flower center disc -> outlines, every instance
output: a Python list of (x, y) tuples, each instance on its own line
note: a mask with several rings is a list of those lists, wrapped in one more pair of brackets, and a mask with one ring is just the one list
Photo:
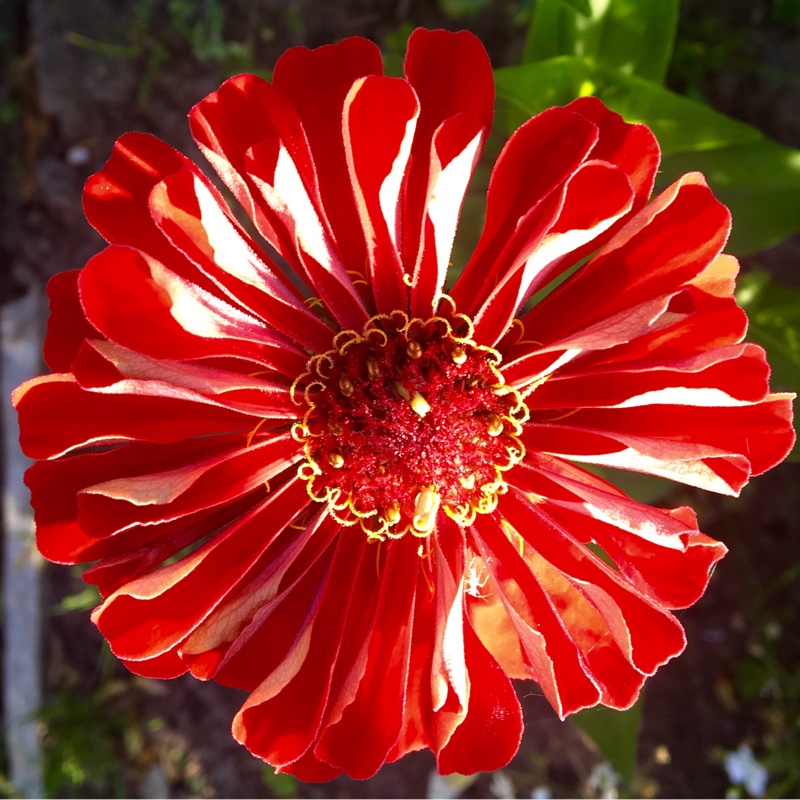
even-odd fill
[(335, 336), (332, 349), (313, 358), (292, 389), (296, 398), (302, 385), (307, 411), (292, 433), (304, 446), (306, 460), (298, 470), (314, 500), (327, 503), (333, 516), (346, 526), (358, 522), (372, 539), (397, 538), (409, 531), (418, 536), (430, 535), (440, 508), (463, 527), (473, 523), (476, 514), (493, 512), (500, 494), (507, 490), (502, 474), (523, 459), (524, 448), (517, 436), (529, 412), (517, 391), (506, 385), (499, 370), (500, 353), (472, 341), (473, 323), (465, 315), (410, 320), (401, 312), (371, 318), (360, 334), (347, 330)]

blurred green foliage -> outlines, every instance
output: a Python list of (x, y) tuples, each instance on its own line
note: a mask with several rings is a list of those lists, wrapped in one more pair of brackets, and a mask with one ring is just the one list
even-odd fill
[(43, 728), (43, 766), (44, 788), (47, 797), (126, 797), (121, 755), (115, 746), (124, 732), (125, 719), (110, 706), (101, 690), (89, 696), (82, 696), (66, 688), (51, 698), (39, 711), (38, 718)]

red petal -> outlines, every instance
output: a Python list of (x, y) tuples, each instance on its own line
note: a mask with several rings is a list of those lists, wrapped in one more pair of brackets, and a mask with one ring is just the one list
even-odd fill
[(641, 408), (595, 409), (580, 410), (567, 418), (563, 426), (557, 422), (536, 425), (534, 443), (526, 429), (522, 439), (539, 451), (585, 462), (645, 472), (725, 494), (737, 494), (752, 475), (760, 474), (781, 461), (793, 446), (791, 395), (774, 394), (757, 403), (726, 407), (714, 407), (653, 405)]
[[(426, 318), (436, 313), (448, 270), (462, 203), (470, 179), (479, 159), (485, 133), (480, 121), (464, 114), (444, 120), (434, 134), (429, 160), (427, 192), (418, 197), (420, 190), (412, 185), (412, 178), (423, 173), (419, 164), (412, 161), (403, 215), (403, 245), (406, 251), (402, 261), (407, 272), (413, 268), (413, 277), (411, 285), (411, 311), (414, 316)], [(414, 216), (423, 212), (421, 228), (415, 239), (409, 231), (414, 229)], [(425, 201), (421, 211), (414, 207)]]
[[(161, 359), (193, 360), (223, 355), (246, 359), (265, 366), (277, 361), (286, 370), (293, 370), (298, 361), (287, 360), (274, 337), (271, 348), (269, 333), (253, 320), (194, 286), (155, 262), (150, 262), (138, 252), (127, 247), (111, 246), (90, 260), (80, 274), (81, 299), (88, 318), (110, 340), (135, 351)], [(246, 338), (244, 323), (257, 329)], [(291, 347), (301, 362), (305, 356)], [(110, 304), (107, 297), (115, 297), (115, 302)], [(140, 324), (146, 317), (148, 325)]]
[[(653, 404), (669, 404), (695, 406), (735, 404), (735, 401), (757, 402), (767, 395), (769, 369), (762, 349), (754, 345), (732, 345), (705, 351), (691, 357), (663, 362), (642, 359), (631, 363), (592, 366), (582, 371), (583, 360), (573, 361), (542, 384), (530, 397), (528, 406), (536, 418), (540, 409), (566, 409), (602, 406), (641, 406)], [(545, 412), (544, 420), (554, 415)]]
[(481, 643), (468, 623), (464, 628), (464, 641), (466, 658), (470, 681), (469, 703), (466, 716), (442, 750), (437, 753), (437, 767), (442, 774), (458, 773), (469, 774), (480, 771), (490, 771), (502, 768), (511, 760), (518, 750), (523, 730), (523, 724), (521, 708), (511, 683), (497, 663)]
[[(579, 710), (596, 705), (601, 700), (601, 692), (591, 675), (578, 645), (558, 613), (561, 608), (549, 595), (549, 588), (519, 551), (519, 543), (510, 541), (507, 535), (495, 518), (480, 518), (476, 527), (476, 544), (490, 573), (498, 595), (518, 637), (526, 668), (524, 676), (535, 679), (560, 718)], [(535, 524), (535, 518), (531, 517), (527, 524)]]
[[(277, 767), (285, 767), (301, 758), (315, 742), (328, 700), (332, 673), (340, 648), (344, 625), (349, 619), (353, 605), (363, 598), (362, 586), (366, 570), (365, 563), (366, 538), (341, 536), (337, 541), (324, 591), (310, 636), (309, 649), (301, 663), (296, 665), (296, 674), (284, 685), (270, 676), (253, 692), (239, 711), (234, 721), (234, 735), (247, 746), (250, 751)], [(356, 607), (355, 614), (362, 614), (362, 608)], [(369, 582), (375, 579), (370, 573)]]
[(289, 765), (281, 769), (275, 769), (279, 773), (288, 773), (292, 774), (301, 781), (306, 782), (325, 782), (330, 781), (342, 774), (342, 770), (332, 767), (316, 758), (311, 752), (307, 752), (301, 758)]
[(607, 161), (619, 167), (628, 175), (635, 194), (633, 211), (637, 211), (649, 198), (653, 188), (660, 160), (660, 148), (652, 131), (644, 124), (629, 124), (618, 114), (610, 110), (597, 98), (592, 96), (578, 98), (567, 105), (567, 109), (584, 115), (598, 126), (599, 136), (598, 141), (591, 153), (591, 158)]
[(522, 318), (526, 338), (548, 346), (555, 345), (590, 327), (649, 300), (672, 293), (701, 273), (718, 255), (727, 238), (730, 227), (730, 213), (713, 196), (701, 177), (695, 174), (686, 176), (663, 193), (629, 221), (621, 231), (586, 265), (563, 283)]
[(615, 707), (627, 707), (634, 702), (646, 675), (652, 674), (658, 667), (682, 651), (685, 646), (685, 636), (679, 623), (668, 611), (640, 592), (580, 543), (548, 514), (546, 504), (532, 503), (520, 494), (513, 492), (503, 497), (502, 512), (514, 530), (532, 549), (525, 559), (556, 605), (575, 642), (579, 645), (591, 673), (604, 688), (603, 703)]
[(738, 268), (736, 260), (727, 256), (719, 256), (695, 278), (669, 293), (651, 298), (574, 332), (548, 346), (527, 337), (526, 329), (514, 327), (499, 346), (504, 353), (504, 376), (513, 386), (524, 387), (550, 373), (567, 358), (575, 359), (574, 365), (568, 363), (566, 371), (585, 369), (587, 365), (621, 364), (626, 368), (661, 368), (670, 362), (695, 358), (700, 353), (740, 342), (744, 337), (747, 321), (744, 312), (737, 306), (732, 294), (734, 277)]
[(95, 341), (85, 343), (73, 365), (74, 376), (83, 388), (110, 395), (135, 394), (174, 397), (179, 396), (194, 402), (209, 401), (265, 419), (296, 419), (297, 406), (285, 384), (267, 380), (261, 377), (206, 364), (154, 359), (106, 341)]
[[(220, 203), (220, 195), (207, 179), (191, 161), (157, 138), (146, 134), (130, 133), (121, 137), (116, 143), (112, 155), (102, 170), (88, 180), (84, 192), (84, 209), (89, 222), (111, 243), (132, 246), (173, 270), (191, 282), (209, 291), (219, 291), (219, 285), (189, 262), (168, 240), (158, 228), (151, 215), (150, 196), (153, 189), (165, 178), (183, 170), (189, 171)], [(296, 296), (300, 295), (284, 275), (278, 271), (277, 275)], [(260, 261), (267, 261), (261, 253)]]
[(643, 361), (665, 361), (684, 358), (688, 355), (742, 342), (748, 325), (745, 312), (737, 306), (734, 297), (715, 297), (690, 285), (671, 298), (661, 320), (656, 320), (649, 331), (638, 331), (626, 341), (600, 354), (597, 360), (603, 363)]
[(358, 211), (366, 240), (370, 283), (378, 313), (387, 313), (407, 307), (407, 292), (398, 253), (398, 240), (401, 219), (400, 192), (408, 162), (419, 107), (415, 94), (409, 85), (401, 79), (370, 75), (356, 82), (345, 100), (344, 111), (344, 130), (346, 155)]
[(212, 538), (198, 549), (178, 562), (161, 568), (128, 584), (109, 597), (93, 614), (93, 620), (118, 656), (127, 660), (141, 660), (151, 658), (172, 649), (185, 639), (236, 586), (257, 561), (272, 541), (297, 514), (307, 500), (304, 483), (296, 478), (274, 493), (254, 511)]
[(95, 584), (104, 599), (128, 583), (151, 571), (171, 559), (185, 549), (234, 522), (264, 499), (266, 491), (255, 491), (228, 504), (207, 509), (166, 522), (155, 525), (133, 526), (111, 536), (92, 540), (92, 546), (81, 553), (78, 560), (89, 561), (102, 556), (99, 562), (85, 571), (82, 577), (88, 583)]
[(187, 673), (187, 667), (174, 652), (170, 651), (146, 660), (134, 661), (120, 659), (132, 672), (143, 677), (154, 679), (172, 679)]
[(249, 574), (246, 580), (209, 615), (181, 645), (180, 652), (194, 675), (204, 680), (213, 678), (220, 683), (252, 691), (264, 682), (266, 676), (290, 666), (281, 666), (290, 656), (293, 649), (310, 645), (310, 638), (303, 643), (315, 621), (331, 564), (331, 545), (341, 526), (324, 512), (315, 512), (314, 518), (302, 528), (304, 513), (291, 523), (292, 537), (279, 536), (262, 561), (263, 566)]
[[(481, 42), (469, 32), (429, 31), (417, 28), (410, 37), (404, 66), (407, 79), (419, 97), (420, 111), (406, 184), (402, 229), (402, 262), (409, 273), (420, 260), (424, 233), (424, 247), (435, 252), (436, 258), (430, 270), (418, 269), (414, 277), (414, 292), (422, 280), (432, 285), (415, 300), (413, 315), (426, 317), (432, 314), (444, 281), (457, 220), (466, 186), (480, 156), (492, 122), (494, 94), (493, 78), (489, 58)], [(425, 232), (426, 214), (436, 221), (431, 234)]]
[(153, 473), (143, 472), (127, 477), (115, 478), (90, 485), (80, 492), (79, 504), (82, 526), (93, 536), (105, 536), (133, 525), (164, 522), (229, 502), (268, 482), (296, 462), (302, 456), (302, 447), (286, 433), (270, 439), (260, 441), (245, 449), (242, 441), (237, 450), (222, 453), (218, 457), (197, 460), (182, 467)]
[(573, 253), (593, 241), (630, 210), (633, 198), (629, 181), (622, 171), (606, 163), (591, 161), (583, 164), (566, 180), (560, 192), (553, 192), (550, 202), (542, 204), (520, 220), (519, 226), (498, 257), (498, 263), (505, 266), (494, 275), (498, 285), (485, 297), (483, 305), (475, 316), (476, 337), (488, 344), (494, 344), (501, 338), (524, 301), (562, 271), (567, 263), (574, 263)]
[[(159, 443), (175, 442), (191, 437), (239, 430), (246, 434), (258, 419), (258, 411), (246, 413), (229, 408), (187, 391), (155, 385), (155, 381), (122, 381), (110, 394), (83, 390), (72, 376), (52, 375), (35, 379), (19, 387), (15, 395), (15, 403), (20, 417), (21, 443), (24, 452), (32, 458), (51, 458), (82, 446), (120, 440), (137, 439)], [(52, 408), (59, 408), (58, 418), (52, 412)]]
[(335, 45), (328, 45), (312, 50), (300, 47), (289, 49), (277, 61), (273, 75), (273, 85), (291, 101), (299, 115), (309, 143), (317, 174), (320, 197), (344, 263), (355, 270), (367, 262), (366, 249), (346, 162), (342, 123), (345, 99), (355, 81), (365, 76), (382, 74), (383, 69), (380, 51), (371, 41), (357, 37), (350, 37)]
[[(726, 547), (699, 532), (695, 515), (690, 509), (660, 510), (631, 500), (609, 485), (603, 485), (596, 477), (576, 467), (551, 458), (519, 467), (511, 478), (516, 486), (547, 499), (548, 514), (561, 522), (564, 529), (572, 531), (584, 542), (594, 541), (610, 556), (620, 571), (641, 591), (668, 608), (684, 608), (697, 601), (705, 591), (713, 565), (726, 554)], [(555, 486), (562, 492), (570, 490), (570, 496), (555, 498), (551, 488)]]
[(50, 314), (47, 325), (47, 333), (43, 348), (45, 362), (53, 372), (68, 372), (84, 340), (97, 338), (101, 335), (86, 318), (78, 294), (78, 280), (81, 270), (74, 270), (56, 274), (48, 281), (47, 290), (50, 302)]
[[(475, 35), (467, 31), (451, 32), (443, 30), (426, 30), (419, 27), (409, 37), (403, 72), (419, 98), (421, 110), (413, 151), (419, 153), (425, 163), (434, 133), (444, 121), (459, 114), (464, 114), (480, 120), (486, 136), (493, 122), (494, 88), (490, 61), (484, 46)], [(445, 157), (441, 162), (446, 166), (450, 159)]]
[[(281, 91), (254, 76), (243, 75), (229, 80), (218, 91), (196, 106), (191, 113), (192, 130), (199, 145), (239, 201), (247, 208), (259, 231), (310, 285), (344, 327), (360, 328), (368, 317), (346, 271), (366, 263), (363, 251), (355, 261), (348, 261), (341, 249), (349, 243), (364, 246), (360, 228), (351, 230), (337, 242), (320, 199), (317, 181), (320, 166), (315, 165), (297, 112)], [(353, 194), (349, 191), (342, 196), (341, 187), (350, 185), (346, 176), (337, 188), (337, 209)], [(342, 106), (349, 83), (342, 97), (334, 130), (342, 131)], [(339, 135), (342, 161), (345, 150)], [(250, 123), (254, 118), (260, 121), (254, 128)]]
[(252, 148), (268, 142), (283, 144), (312, 197), (317, 197), (316, 177), (310, 151), (299, 116), (287, 98), (273, 86), (257, 76), (244, 74), (230, 78), (216, 91), (194, 106), (189, 115), (190, 127), (197, 144), (241, 205), (246, 209), (260, 232), (296, 270), (300, 267), (294, 247), (293, 239), (269, 207), (264, 204), (261, 194), (248, 171), (248, 154)]
[(511, 523), (547, 562), (560, 572), (602, 615), (627, 659), (645, 674), (652, 674), (656, 668), (684, 649), (685, 639), (682, 629), (675, 618), (625, 581), (590, 551), (578, 543), (568, 531), (552, 523), (537, 506), (522, 498), (519, 493), (509, 494), (503, 510)]
[(266, 260), (258, 247), (232, 216), (211, 186), (196, 173), (185, 168), (167, 177), (155, 186), (150, 196), (150, 209), (156, 224), (174, 246), (207, 275), (218, 283), (225, 294), (254, 313), (269, 326), (263, 336), (267, 340), (272, 327), (288, 335), (292, 343), (297, 342), (313, 350), (323, 350), (330, 345), (331, 330), (309, 311), (293, 292), (286, 288), (275, 269)]
[[(247, 160), (247, 168), (264, 201), (271, 208), (291, 239), (300, 273), (319, 296), (329, 311), (342, 326), (359, 329), (367, 319), (367, 312), (348, 272), (348, 263), (341, 254), (340, 242), (336, 240), (319, 205), (309, 193), (294, 163), (281, 142), (259, 144), (250, 149)], [(362, 238), (360, 229), (350, 234)]]
[(192, 462), (198, 458), (212, 458), (218, 453), (232, 447), (241, 447), (242, 436), (230, 437), (220, 436), (174, 443), (165, 448), (145, 443), (126, 444), (115, 449), (47, 461), (39, 461), (28, 470), (25, 479), (30, 489), (37, 527), (37, 542), (44, 556), (60, 563), (73, 563), (92, 560), (111, 553), (102, 542), (90, 536), (78, 525), (78, 498), (82, 489), (112, 478), (122, 478)]
[[(399, 738), (387, 754), (386, 763), (394, 762), (409, 753), (426, 747), (432, 749), (434, 737), (429, 734), (434, 716), (437, 721), (447, 718), (442, 726), (444, 741), (448, 740), (453, 730), (463, 717), (464, 709), (459, 708), (452, 714), (449, 707), (434, 714), (431, 709), (431, 675), (432, 655), (437, 652), (438, 646), (432, 646), (431, 632), (433, 628), (433, 605), (429, 587), (425, 583), (421, 575), (417, 587), (417, 597), (412, 625), (412, 637), (402, 723)], [(449, 701), (448, 706), (457, 704)]]
[(340, 720), (324, 731), (314, 751), (317, 757), (343, 770), (356, 779), (364, 779), (373, 776), (386, 760), (388, 754), (400, 737), (409, 661), (416, 579), (419, 563), (415, 543), (407, 538), (392, 542), (386, 553), (386, 559), (381, 568), (381, 593), (374, 627), (370, 636), (366, 667), (352, 703), (345, 708)]
[(177, 253), (158, 230), (150, 215), (148, 201), (151, 189), (164, 177), (183, 168), (196, 169), (187, 158), (162, 141), (148, 134), (128, 133), (117, 139), (111, 156), (101, 171), (90, 177), (84, 187), (83, 204), (87, 219), (108, 242), (135, 247), (163, 263), (174, 267)]
[(506, 265), (498, 262), (498, 257), (515, 232), (520, 221), (533, 208), (566, 181), (586, 158), (597, 140), (597, 127), (583, 116), (555, 107), (541, 113), (518, 129), (503, 149), (494, 168), (488, 190), (485, 227), (473, 255), (451, 292), (460, 311), (471, 314), (480, 308)]

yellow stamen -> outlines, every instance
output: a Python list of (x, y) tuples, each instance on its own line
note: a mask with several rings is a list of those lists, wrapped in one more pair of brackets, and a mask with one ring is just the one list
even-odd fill
[(339, 387), (341, 392), (344, 397), (349, 397), (353, 394), (354, 390), (354, 386), (350, 379), (343, 375), (339, 378)]
[(394, 525), (400, 521), (401, 515), (399, 505), (395, 500), (392, 505), (385, 509), (383, 513), (383, 517), (389, 525)]
[(530, 344), (543, 347), (543, 343), (535, 340), (524, 339), (525, 333), (525, 327), (521, 320), (516, 318), (512, 320), (512, 326), (517, 325), (519, 326), (520, 330), (519, 336), (514, 344), (514, 346), (525, 344)]
[(488, 427), (487, 431), (490, 436), (497, 437), (503, 432), (504, 428), (502, 419), (496, 414), (491, 414), (488, 418)]
[(265, 417), (258, 422), (254, 428), (248, 435), (246, 439), (246, 447), (250, 447), (253, 439), (255, 435), (261, 426), (267, 421)]
[(364, 275), (360, 272), (356, 270), (346, 270), (347, 275), (354, 276), (353, 285), (362, 284), (369, 285)]
[(416, 553), (420, 559), (422, 573), (431, 595), (434, 595), (434, 585), (432, 581), (431, 548), (431, 538), (427, 537), (424, 545), (420, 544)]
[(421, 417), (424, 418), (431, 409), (429, 404), (419, 392), (415, 392), (410, 402), (413, 411)]
[(407, 342), (406, 348), (406, 352), (409, 357), (413, 359), (417, 359), (421, 357), (423, 353), (423, 349), (417, 340), (412, 339)]
[(581, 409), (575, 408), (563, 414), (553, 417), (542, 420), (541, 421), (545, 423), (550, 423), (560, 421), (573, 415), (577, 413)]
[(341, 468), (344, 464), (344, 458), (341, 453), (337, 452), (330, 453), (328, 458), (330, 465), (336, 469)]
[(441, 499), (434, 486), (430, 486), (422, 489), (417, 496), (415, 502), (414, 514), (412, 522), (413, 527), (419, 534), (427, 534), (432, 530)]
[(466, 362), (467, 358), (467, 353), (462, 345), (456, 345), (453, 349), (451, 353), (451, 358), (453, 362), (457, 365), (462, 365)]
[(472, 491), (475, 487), (476, 481), (476, 477), (474, 473), (464, 477), (459, 478), (459, 481), (463, 488)]

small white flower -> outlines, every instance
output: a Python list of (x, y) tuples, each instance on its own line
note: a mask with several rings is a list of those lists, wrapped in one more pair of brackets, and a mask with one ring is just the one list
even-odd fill
[(498, 771), (493, 774), (490, 786), (490, 790), (493, 796), (502, 800), (513, 800), (515, 797), (515, 792), (513, 784), (509, 777), (501, 771)]
[(66, 160), (69, 165), (75, 167), (84, 166), (90, 162), (91, 158), (91, 153), (89, 149), (82, 145), (76, 145), (69, 148), (66, 154)]
[(434, 769), (429, 776), (427, 790), (427, 796), (428, 800), (452, 800), (457, 797), (477, 779), (477, 774), (467, 776), (456, 773), (448, 775), (441, 775)]
[(592, 769), (587, 781), (589, 786), (595, 794), (604, 800), (615, 800), (618, 796), (619, 776), (609, 762), (601, 762)]
[(552, 796), (550, 789), (546, 786), (538, 786), (533, 789), (531, 796), (531, 800), (551, 800)]
[(736, 751), (729, 752), (725, 755), (724, 764), (729, 780), (733, 785), (743, 786), (752, 797), (764, 797), (768, 780), (768, 773), (766, 769), (754, 756), (750, 747), (743, 743)]

